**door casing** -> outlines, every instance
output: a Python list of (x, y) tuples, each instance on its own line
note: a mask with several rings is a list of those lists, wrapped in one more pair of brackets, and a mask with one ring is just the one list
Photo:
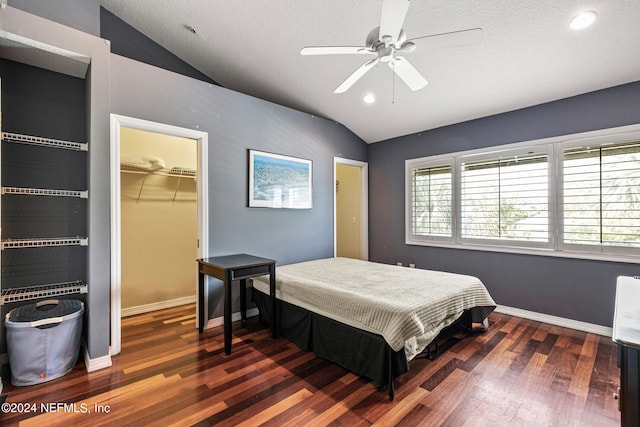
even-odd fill
[[(111, 302), (111, 355), (119, 354), (121, 347), (121, 212), (120, 199), (121, 195), (120, 182), (120, 128), (125, 127), (192, 139), (196, 140), (197, 148), (197, 166), (196, 183), (197, 205), (197, 258), (206, 258), (208, 253), (208, 134), (204, 132), (121, 115), (111, 114), (110, 150), (111, 198)], [(194, 259), (194, 293), (197, 293), (197, 285), (196, 264)]]

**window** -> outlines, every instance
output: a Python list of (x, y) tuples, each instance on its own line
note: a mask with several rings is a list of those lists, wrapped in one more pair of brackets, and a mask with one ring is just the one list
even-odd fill
[(416, 236), (452, 237), (452, 165), (444, 165), (432, 167), (417, 167), (412, 169), (412, 185), (411, 189), (412, 201), (411, 218), (412, 234)]
[(418, 244), (505, 251), (619, 260), (618, 255), (629, 256), (635, 261), (640, 254), (640, 124), (621, 128), (590, 132), (578, 135), (560, 137), (406, 161), (407, 220), (405, 241), (409, 244)]
[(571, 245), (598, 245), (640, 248), (640, 141), (596, 147), (583, 147), (564, 149), (563, 161), (564, 196), (563, 203), (563, 227), (564, 243)]
[(477, 160), (465, 161), (461, 162), (461, 238), (466, 239), (482, 239), (508, 241), (541, 242), (545, 243), (549, 241), (548, 223), (549, 211), (548, 180), (548, 157), (546, 151), (521, 155), (510, 155)]

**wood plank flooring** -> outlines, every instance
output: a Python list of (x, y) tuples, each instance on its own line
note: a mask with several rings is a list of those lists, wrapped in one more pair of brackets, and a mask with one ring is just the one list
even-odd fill
[(609, 338), (496, 313), (491, 314), (489, 331), (462, 339), (443, 351), (435, 361), (420, 359), (411, 362), (409, 372), (398, 379), (395, 400), (389, 402), (386, 391), (334, 364), (302, 351), (285, 338), (271, 339), (269, 329), (252, 320), (245, 329), (235, 325), (232, 356), (224, 356), (221, 327), (213, 328), (200, 335), (196, 332), (194, 304), (122, 319), (122, 354), (113, 357), (113, 367), (87, 374), (83, 362), (62, 378), (34, 386), (14, 387), (4, 378), (6, 401), (14, 404), (14, 412), (1, 415), (0, 425), (48, 426), (184, 426), (188, 425), (291, 426), (314, 425), (333, 426), (617, 426), (621, 422), (616, 402), (612, 396), (619, 382), (619, 370), (616, 364), (616, 348)]

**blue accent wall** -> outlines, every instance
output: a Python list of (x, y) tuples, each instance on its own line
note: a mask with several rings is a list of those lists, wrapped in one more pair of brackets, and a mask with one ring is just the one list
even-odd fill
[(493, 146), (640, 123), (640, 82), (636, 82), (502, 114), (427, 131), (373, 144), (368, 147), (370, 202), (370, 260), (387, 263), (415, 263), (418, 268), (441, 270), (474, 275), (482, 280), (498, 304), (605, 326), (612, 326), (616, 277), (620, 275), (640, 275), (640, 264), (634, 264), (515, 254), (407, 245), (405, 241), (405, 160), (415, 158)]
[[(333, 256), (333, 168), (334, 156), (366, 161), (367, 145), (350, 131), (340, 124), (232, 91), (221, 87), (154, 67), (116, 55), (112, 55), (112, 113), (208, 132), (209, 204), (209, 256), (244, 253), (275, 259), (279, 265)], [(313, 161), (313, 209), (248, 208), (248, 148), (307, 159)], [(222, 316), (220, 282), (210, 284), (210, 317)]]
[[(367, 160), (367, 145), (343, 125), (220, 87), (107, 11), (101, 8), (101, 36), (111, 40), (112, 58), (112, 113), (209, 132), (210, 252), (211, 256), (239, 252), (245, 252), (276, 259), (279, 265), (333, 255), (333, 156), (363, 161)], [(313, 209), (286, 209), (248, 208), (248, 149), (304, 158), (313, 161)]]

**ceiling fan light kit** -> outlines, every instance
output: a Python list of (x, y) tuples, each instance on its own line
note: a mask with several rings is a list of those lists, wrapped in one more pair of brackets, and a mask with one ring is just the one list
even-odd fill
[(569, 27), (575, 30), (580, 30), (588, 27), (594, 23), (597, 17), (597, 13), (594, 11), (588, 11), (579, 14), (574, 17), (570, 22)]
[(369, 93), (370, 94), (366, 94), (363, 98), (363, 101), (368, 104), (371, 104), (375, 102), (375, 97), (373, 94)]
[(350, 89), (355, 83), (380, 62), (388, 64), (394, 74), (398, 77), (413, 91), (417, 91), (425, 87), (428, 83), (421, 73), (402, 55), (410, 53), (419, 48), (429, 48), (434, 49), (444, 47), (463, 46), (479, 41), (483, 31), (478, 28), (420, 37), (408, 40), (402, 27), (410, 4), (410, 0), (383, 0), (380, 26), (372, 30), (368, 35), (364, 46), (324, 46), (304, 47), (301, 51), (301, 55), (362, 54), (376, 56), (360, 66), (335, 89), (334, 94), (343, 93)]

